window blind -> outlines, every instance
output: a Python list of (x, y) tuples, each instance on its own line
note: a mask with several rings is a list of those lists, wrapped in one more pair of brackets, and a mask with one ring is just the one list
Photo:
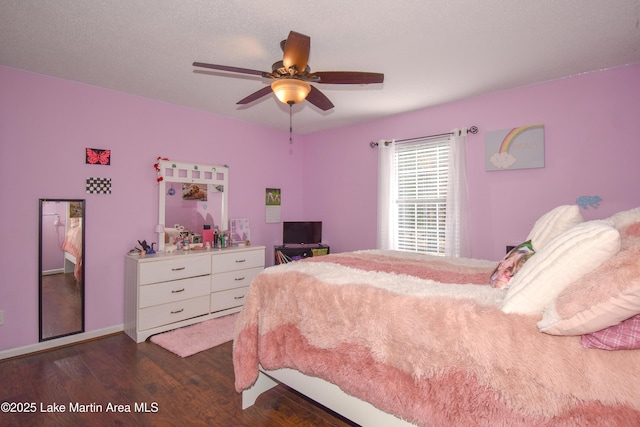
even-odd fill
[(396, 228), (397, 234), (396, 249), (406, 251), (427, 253), (444, 256), (446, 205), (448, 178), (449, 138), (445, 138), (437, 140), (422, 140), (396, 146), (394, 162), (395, 184), (395, 204), (397, 224)]

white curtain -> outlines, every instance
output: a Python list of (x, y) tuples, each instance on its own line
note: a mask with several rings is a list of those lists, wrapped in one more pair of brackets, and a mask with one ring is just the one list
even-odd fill
[(445, 256), (466, 257), (471, 257), (469, 234), (467, 222), (468, 214), (468, 200), (466, 166), (466, 130), (454, 129), (450, 142), (450, 147), (448, 177), (448, 184), (445, 233)]
[(395, 147), (395, 140), (390, 141), (380, 140), (378, 143), (378, 179), (377, 234), (377, 249), (393, 249), (395, 233), (394, 227), (396, 223), (394, 216), (395, 210), (391, 208), (394, 198), (395, 178), (395, 174), (393, 170)]
[[(447, 196), (445, 240), (445, 256), (466, 257), (471, 257), (470, 243), (467, 220), (468, 216), (468, 201), (466, 167), (466, 130), (455, 129), (451, 138), (449, 159), (448, 192)], [(386, 143), (381, 139), (378, 143), (378, 172), (377, 245), (379, 249), (394, 249), (396, 232), (394, 228), (397, 221), (395, 217), (395, 209), (391, 209), (395, 198), (395, 174), (393, 170), (395, 147), (395, 140)]]

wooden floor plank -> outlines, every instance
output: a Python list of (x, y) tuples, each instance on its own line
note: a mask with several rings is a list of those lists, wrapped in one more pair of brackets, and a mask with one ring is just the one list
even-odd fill
[[(288, 426), (339, 427), (356, 426), (348, 421), (282, 385), (277, 386), (261, 395), (254, 406), (241, 410), (241, 395), (235, 391), (232, 358), (232, 343), (229, 342), (186, 358), (182, 358), (148, 341), (137, 344), (124, 334), (117, 334), (107, 337), (31, 355), (0, 361), (0, 378), (5, 386), (0, 388), (0, 402), (8, 402), (15, 407), (35, 404), (35, 413), (0, 411), (0, 426), (36, 426), (101, 425), (155, 426), (284, 427)], [(66, 413), (46, 412), (64, 406)], [(132, 412), (117, 412), (128, 409)]]

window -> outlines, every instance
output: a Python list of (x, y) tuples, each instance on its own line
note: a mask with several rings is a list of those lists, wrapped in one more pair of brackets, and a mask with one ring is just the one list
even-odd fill
[(395, 222), (396, 237), (394, 245), (396, 250), (418, 252), (439, 255), (445, 255), (445, 232), (449, 162), (449, 137), (437, 140), (427, 139), (396, 145), (394, 157), (393, 171), (395, 175), (392, 186), (392, 217)]
[(377, 248), (384, 250), (392, 249), (452, 257), (471, 257), (469, 233), (467, 221), (468, 213), (466, 166), (466, 130), (455, 129), (450, 133), (398, 141), (381, 140), (370, 146), (379, 148), (378, 159)]

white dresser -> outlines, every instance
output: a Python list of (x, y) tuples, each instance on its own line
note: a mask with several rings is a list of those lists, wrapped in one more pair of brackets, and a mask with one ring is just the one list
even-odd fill
[(179, 252), (149, 255), (143, 257), (127, 255), (125, 261), (125, 332), (136, 342), (143, 342), (151, 335), (240, 311), (243, 305), (252, 279), (264, 269), (265, 261), (265, 246), (247, 246), (221, 249)]

